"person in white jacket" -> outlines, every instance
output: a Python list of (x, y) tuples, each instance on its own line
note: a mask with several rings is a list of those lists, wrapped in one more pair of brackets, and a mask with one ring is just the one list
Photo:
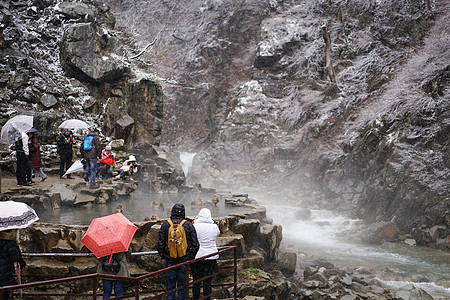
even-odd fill
[[(200, 246), (195, 258), (198, 258), (217, 252), (216, 239), (220, 233), (219, 227), (215, 224), (211, 217), (211, 211), (207, 208), (202, 208), (199, 212), (197, 218), (195, 219), (194, 224)], [(219, 255), (214, 255), (192, 264), (191, 268), (194, 281), (212, 274), (216, 265), (216, 261), (219, 257)], [(204, 299), (210, 299), (210, 297), (205, 297), (211, 294), (212, 289), (211, 288), (212, 276), (199, 282), (193, 284), (193, 299), (199, 299), (200, 295), (201, 283), (203, 286), (203, 293)]]
[(22, 132), (15, 137), (15, 147), (17, 163), (16, 171), (17, 185), (20, 186), (30, 186), (32, 185), (28, 182), (32, 179), (27, 177), (28, 173), (30, 167), (28, 158), (29, 154), (28, 141), (29, 140), (28, 135), (24, 132)]

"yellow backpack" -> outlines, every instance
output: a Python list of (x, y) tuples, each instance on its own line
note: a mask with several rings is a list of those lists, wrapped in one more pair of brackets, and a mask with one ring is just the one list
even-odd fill
[(174, 224), (169, 218), (168, 222), (170, 225), (168, 232), (168, 245), (170, 257), (176, 258), (182, 257), (186, 255), (187, 248), (187, 244), (186, 235), (183, 225), (187, 220), (183, 220), (180, 224)]

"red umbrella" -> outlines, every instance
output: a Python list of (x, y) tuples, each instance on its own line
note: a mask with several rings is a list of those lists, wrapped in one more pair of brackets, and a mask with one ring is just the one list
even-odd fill
[(94, 255), (98, 258), (113, 254), (127, 251), (133, 237), (137, 229), (137, 227), (132, 223), (121, 213), (117, 213), (115, 214), (93, 219), (81, 241)]

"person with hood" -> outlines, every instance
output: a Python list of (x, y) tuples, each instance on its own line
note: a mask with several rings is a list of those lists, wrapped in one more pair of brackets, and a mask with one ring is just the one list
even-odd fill
[(130, 155), (128, 160), (127, 158), (126, 162), (125, 160), (122, 166), (119, 170), (119, 178), (124, 179), (132, 176), (137, 170), (138, 166), (136, 161), (136, 157), (134, 155)]
[[(15, 268), (14, 263), (17, 262), (19, 263), (22, 269), (27, 265), (22, 257), (21, 252), (16, 241), (16, 230), (6, 230), (4, 231), (0, 231), (0, 286), (8, 286), (17, 284), (15, 276)], [(11, 290), (5, 292), (4, 297), (5, 300), (13, 299)]]
[(16, 136), (15, 141), (16, 160), (17, 160), (16, 170), (17, 186), (32, 186), (28, 181), (32, 178), (28, 178), (28, 172), (30, 167), (29, 164), (29, 160), (28, 158), (29, 154), (28, 139), (28, 135), (24, 132), (22, 132)]
[[(57, 149), (58, 153), (60, 156), (60, 178), (63, 178), (63, 176), (67, 170), (68, 170), (71, 165), (73, 152), (73, 147), (72, 146), (74, 141), (69, 128), (63, 128), (62, 132), (59, 136), (57, 142)], [(71, 175), (67, 175), (66, 179), (74, 179)]]
[[(159, 254), (166, 262), (166, 268), (195, 258), (198, 251), (199, 247), (196, 231), (192, 223), (185, 221), (185, 208), (183, 204), (177, 203), (172, 207), (170, 219), (163, 222), (158, 235), (158, 242), (157, 249)], [(181, 226), (184, 230), (187, 245), (185, 251), (185, 255), (178, 257), (173, 257), (172, 252), (169, 248), (169, 232), (172, 227), (169, 221), (174, 225)], [(166, 290), (168, 291), (185, 285), (186, 279), (186, 266), (182, 266), (180, 267), (166, 272)], [(186, 292), (184, 288), (177, 290), (177, 299), (180, 300), (185, 299)], [(167, 295), (167, 300), (175, 300), (175, 291)], [(182, 240), (178, 242), (182, 245)]]
[(113, 148), (109, 145), (107, 146), (106, 146), (104, 151), (101, 155), (101, 159), (98, 162), (100, 166), (99, 166), (98, 170), (99, 174), (99, 178), (100, 180), (104, 179), (108, 179), (111, 178), (113, 173), (111, 169), (111, 166), (115, 164), (115, 157), (113, 153), (111, 152)]
[(95, 178), (97, 173), (98, 161), (101, 157), (102, 151), (99, 136), (98, 138), (99, 130), (95, 129), (87, 135), (82, 144), (81, 149), (81, 155), (87, 162), (87, 166), (85, 170), (85, 181), (89, 180), (89, 189), (99, 188), (98, 187), (95, 182)]
[[(194, 258), (198, 258), (217, 252), (216, 239), (220, 233), (219, 227), (215, 224), (211, 217), (211, 211), (207, 208), (202, 208), (199, 212), (197, 218), (195, 219), (194, 226), (200, 246), (199, 250)], [(195, 281), (201, 278), (212, 274), (216, 265), (216, 261), (219, 257), (219, 254), (208, 257), (203, 260), (192, 263), (191, 268), (194, 282)], [(200, 299), (200, 293), (201, 283), (203, 286), (203, 296), (208, 300), (211, 298), (207, 297), (212, 291), (211, 285), (212, 277), (210, 277), (199, 282), (193, 284), (193, 299)]]
[(41, 178), (42, 182), (46, 180), (48, 176), (43, 172), (42, 167), (40, 148), (39, 142), (37, 140), (34, 133), (38, 131), (32, 127), (28, 132), (29, 140), (29, 154), (30, 152), (29, 158), (31, 166), (31, 168), (37, 170), (38, 173)]

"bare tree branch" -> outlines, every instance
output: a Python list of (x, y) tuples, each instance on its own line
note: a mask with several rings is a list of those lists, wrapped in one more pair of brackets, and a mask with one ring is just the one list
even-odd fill
[(155, 37), (152, 42), (147, 45), (146, 46), (141, 52), (136, 55), (129, 58), (130, 59), (135, 59), (139, 57), (144, 53), (145, 53), (146, 50), (155, 43), (158, 37), (162, 30), (160, 31), (159, 31), (157, 35)]

